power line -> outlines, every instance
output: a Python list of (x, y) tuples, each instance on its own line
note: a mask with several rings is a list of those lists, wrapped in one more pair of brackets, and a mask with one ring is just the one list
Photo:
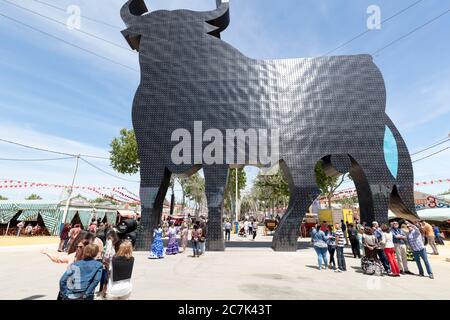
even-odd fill
[[(323, 55), (328, 55), (333, 52), (338, 50), (345, 46), (364, 35), (370, 32), (372, 30), (368, 29), (365, 31), (360, 33), (349, 40), (343, 43), (334, 49), (329, 51)], [(423, 1), (424, 0), (419, 0), (414, 3), (405, 8), (404, 8), (393, 15), (381, 21), (381, 23), (384, 23), (390, 20), (408, 10)]]
[(72, 43), (54, 35), (41, 30), (30, 25), (22, 22), (9, 16), (2, 13), (0, 13), (0, 16), (15, 22), (18, 24), (25, 26), (35, 31), (62, 42), (68, 45), (76, 48), (90, 54), (102, 59), (123, 67), (136, 72), (140, 71), (129, 66), (116, 61), (112, 59), (99, 54), (95, 52)]
[(22, 159), (4, 158), (0, 158), (0, 161), (6, 161), (23, 162), (35, 162), (44, 161), (48, 161), (63, 160), (72, 159), (75, 157), (63, 157), (61, 158), (56, 158), (38, 159)]
[(450, 9), (447, 9), (447, 10), (423, 24), (417, 27), (411, 31), (404, 35), (394, 40), (388, 44), (383, 47), (372, 53), (373, 56), (377, 55), (378, 53), (382, 51), (396, 43), (400, 41), (417, 31), (440, 18), (446, 14), (450, 12)]
[(85, 159), (84, 160), (81, 156), (80, 159), (92, 167), (108, 175), (125, 181), (138, 183), (141, 181), (127, 179), (125, 178), (120, 177), (116, 175), (110, 173), (96, 166), (90, 162)]
[(446, 143), (446, 142), (450, 141), (450, 138), (447, 138), (446, 140), (439, 142), (436, 143), (430, 146), (425, 148), (426, 149), (423, 149), (412, 154), (410, 155), (413, 156), (415, 155), (423, 152), (433, 148), (439, 145)]
[[(24, 7), (12, 2), (8, 0), (1, 0), (11, 5), (31, 13), (39, 16), (43, 18), (59, 24), (66, 27), (67, 25), (66, 23), (62, 22), (50, 17), (33, 10)], [(116, 43), (91, 33), (84, 31), (80, 29), (74, 28), (75, 31), (105, 42), (109, 44), (117, 47), (130, 52), (135, 53), (131, 48), (128, 48)]]
[[(123, 29), (123, 27), (122, 26), (118, 26), (96, 19), (83, 15), (81, 15), (81, 17), (87, 20), (89, 20), (96, 23), (102, 24), (109, 27), (117, 29)], [(42, 1), (38, 0), (31, 0), (33, 1), (44, 5), (67, 13), (67, 10), (64, 8)]]
[(48, 149), (40, 148), (12, 141), (0, 138), (0, 142), (8, 143), (11, 144), (26, 148), (35, 150), (40, 151), (56, 154), (64, 155), (72, 157), (76, 157), (81, 156), (89, 158), (91, 158), (105, 159), (109, 160), (109, 158), (98, 156), (89, 155), (81, 154), (80, 155), (67, 153), (52, 150)]
[(416, 160), (411, 163), (415, 163), (428, 158), (440, 153), (446, 150), (450, 149), (450, 147), (446, 147), (446, 148), (440, 150), (436, 152), (422, 158)]

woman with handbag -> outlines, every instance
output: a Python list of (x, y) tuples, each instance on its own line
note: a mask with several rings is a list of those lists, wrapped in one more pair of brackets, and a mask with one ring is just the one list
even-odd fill
[(366, 226), (365, 231), (363, 236), (363, 240), (364, 248), (365, 252), (363, 257), (361, 260), (361, 266), (364, 273), (371, 275), (375, 274), (381, 276), (383, 275), (384, 266), (378, 258), (377, 250), (378, 246), (378, 240), (374, 234), (372, 228)]

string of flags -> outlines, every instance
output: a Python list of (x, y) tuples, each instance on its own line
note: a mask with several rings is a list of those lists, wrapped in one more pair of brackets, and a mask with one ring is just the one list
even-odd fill
[[(130, 192), (124, 187), (112, 187), (90, 186), (86, 186), (74, 185), (73, 189), (91, 191), (100, 195), (105, 198), (118, 202), (123, 203), (139, 203), (140, 201), (139, 197), (134, 194)], [(0, 189), (12, 189), (35, 188), (66, 188), (70, 189), (73, 186), (69, 185), (59, 184), (43, 183), (26, 181), (12, 180), (8, 180), (4, 179), (0, 181)], [(106, 190), (110, 192), (110, 194), (105, 194)]]
[[(126, 203), (139, 203), (140, 199), (139, 196), (124, 187), (114, 187), (92, 186), (86, 186), (74, 185), (73, 189), (85, 190), (95, 192), (103, 197), (117, 202)], [(41, 183), (26, 181), (2, 179), (0, 182), (0, 189), (11, 189), (34, 188), (38, 187), (47, 188), (72, 188), (72, 185), (59, 184)], [(334, 193), (332, 198), (333, 200), (357, 196), (357, 192), (355, 188), (348, 188)], [(417, 186), (430, 185), (445, 183), (450, 183), (450, 179), (438, 179), (436, 180), (424, 181), (413, 183)], [(102, 191), (104, 191), (111, 191), (110, 196)], [(321, 197), (320, 200), (325, 200), (327, 197)]]

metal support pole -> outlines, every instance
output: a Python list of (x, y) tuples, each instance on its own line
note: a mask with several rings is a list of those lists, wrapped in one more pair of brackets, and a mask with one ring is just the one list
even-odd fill
[(238, 168), (236, 168), (235, 178), (235, 207), (236, 221), (239, 222), (238, 209)]
[(9, 235), (8, 234), (10, 224), (10, 220), (7, 225), (6, 233), (5, 236)]
[(71, 187), (68, 198), (66, 202), (65, 210), (64, 211), (63, 218), (60, 225), (60, 231), (59, 233), (60, 235), (63, 230), (63, 229), (68, 212), (71, 199), (76, 176), (78, 168), (80, 155), (76, 156), (76, 165), (72, 181)]

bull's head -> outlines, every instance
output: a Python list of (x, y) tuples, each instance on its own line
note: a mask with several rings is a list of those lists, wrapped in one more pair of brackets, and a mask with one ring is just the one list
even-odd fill
[[(139, 51), (139, 47), (141, 35), (142, 25), (147, 24), (146, 30), (150, 30), (152, 22), (163, 19), (164, 22), (170, 22), (170, 12), (163, 10), (153, 12), (149, 14), (145, 15), (148, 11), (146, 6), (144, 0), (128, 0), (121, 9), (121, 16), (128, 29), (121, 32), (128, 42), (132, 49)], [(218, 38), (220, 38), (220, 33), (228, 27), (230, 19), (229, 16), (229, 0), (217, 0), (217, 9), (205, 12), (195, 12), (188, 10), (176, 10), (175, 12), (188, 14), (195, 17), (195, 19), (204, 23), (204, 31), (209, 34)]]

